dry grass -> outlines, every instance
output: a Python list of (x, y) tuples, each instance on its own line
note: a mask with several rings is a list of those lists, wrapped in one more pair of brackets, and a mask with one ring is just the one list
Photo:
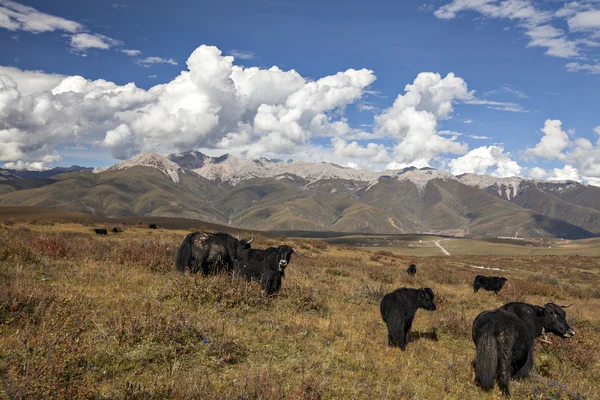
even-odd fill
[[(500, 399), (499, 390), (486, 395), (474, 386), (471, 364), (475, 349), (470, 337), (471, 322), (479, 312), (516, 300), (542, 304), (551, 300), (574, 304), (567, 316), (578, 335), (568, 341), (552, 336), (552, 345), (537, 343), (535, 373), (531, 378), (510, 384), (514, 398), (600, 398), (600, 289), (600, 257), (487, 256), (439, 257), (402, 256), (384, 251), (376, 253), (309, 240), (282, 241), (258, 236), (255, 247), (263, 248), (285, 242), (298, 250), (286, 272), (282, 293), (272, 298), (265, 297), (257, 284), (247, 284), (232, 276), (181, 276), (174, 271), (175, 251), (187, 231), (153, 231), (131, 225), (118, 235), (95, 236), (88, 225), (15, 221), (0, 225), (0, 398), (221, 399)], [(378, 311), (382, 295), (400, 286), (432, 287), (436, 294), (437, 312), (418, 311), (406, 352), (386, 347), (387, 333)], [(474, 275), (490, 272), (473, 269), (470, 264), (504, 268), (509, 281), (499, 296), (486, 292), (472, 293), (471, 283)], [(407, 276), (406, 269), (411, 262), (417, 263), (417, 276)]]

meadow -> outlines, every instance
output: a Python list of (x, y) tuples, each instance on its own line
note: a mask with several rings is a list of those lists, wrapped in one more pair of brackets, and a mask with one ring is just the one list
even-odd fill
[[(127, 225), (122, 233), (100, 236), (92, 234), (93, 222), (70, 223), (66, 221), (7, 219), (0, 223), (0, 398), (142, 399), (503, 399), (498, 389), (486, 394), (474, 385), (471, 363), (475, 353), (470, 327), (476, 314), (511, 301), (574, 303), (566, 314), (577, 335), (567, 340), (549, 335), (550, 343), (536, 342), (534, 375), (527, 379), (510, 383), (515, 399), (600, 399), (600, 256), (513, 254), (504, 248), (494, 254), (458, 254), (447, 257), (437, 250), (426, 255), (409, 249), (368, 249), (308, 239), (292, 239), (258, 236), (252, 247), (260, 248), (287, 243), (297, 249), (286, 272), (280, 295), (267, 299), (256, 284), (249, 284), (227, 275), (206, 277), (177, 274), (174, 265), (177, 248), (189, 230), (149, 230), (146, 225)], [(400, 287), (433, 287), (438, 311), (418, 310), (406, 351), (387, 347), (387, 331), (379, 313), (379, 303), (384, 294)], [(472, 267), (498, 268), (509, 280), (498, 296), (488, 292), (473, 293), (471, 284), (475, 274), (497, 273)], [(406, 269), (410, 263), (417, 263), (417, 276), (407, 276)], [(478, 241), (477, 248), (492, 244)]]

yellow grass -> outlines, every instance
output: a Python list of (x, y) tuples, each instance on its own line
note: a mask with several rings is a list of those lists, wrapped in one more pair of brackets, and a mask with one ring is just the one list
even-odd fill
[[(551, 256), (449, 256), (428, 257), (369, 251), (306, 239), (288, 240), (259, 237), (253, 246), (259, 248), (286, 243), (298, 250), (286, 272), (281, 295), (267, 299), (256, 284), (247, 284), (229, 276), (202, 277), (176, 274), (174, 261), (177, 248), (187, 231), (148, 230), (142, 227), (125, 227), (124, 232), (106, 237), (94, 235), (90, 226), (66, 223), (31, 224), (23, 221), (0, 226), (0, 398), (279, 399), (502, 399), (499, 391), (484, 393), (473, 384), (472, 360), (475, 351), (470, 335), (472, 320), (480, 312), (513, 301), (575, 303), (566, 313), (577, 334), (571, 341), (551, 336), (552, 344), (536, 344), (536, 371), (530, 379), (511, 383), (512, 398), (600, 398), (600, 296), (599, 275), (600, 257)], [(400, 286), (434, 288), (438, 311), (418, 310), (407, 351), (387, 347), (387, 332), (379, 314), (379, 302), (384, 294)], [(495, 272), (473, 269), (471, 265), (501, 267), (509, 281), (499, 296), (486, 292), (472, 293), (471, 283), (475, 275)], [(417, 276), (408, 277), (405, 270), (410, 262), (417, 263)]]

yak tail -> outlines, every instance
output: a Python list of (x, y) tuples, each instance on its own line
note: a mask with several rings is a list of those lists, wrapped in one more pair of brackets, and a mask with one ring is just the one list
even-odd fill
[(192, 258), (192, 238), (190, 233), (184, 240), (177, 252), (176, 265), (177, 270), (181, 273), (184, 273), (189, 266), (191, 262)]
[(499, 358), (498, 347), (496, 339), (492, 332), (487, 332), (481, 337), (480, 337), (476, 345), (475, 376), (476, 374), (475, 383), (484, 390), (488, 391), (493, 389), (497, 374)]

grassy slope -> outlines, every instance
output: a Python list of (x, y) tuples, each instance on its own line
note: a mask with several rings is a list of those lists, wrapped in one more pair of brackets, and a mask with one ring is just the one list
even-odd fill
[(583, 228), (597, 235), (600, 234), (600, 212), (592, 208), (581, 207), (563, 200), (535, 187), (531, 187), (514, 198), (512, 202), (524, 208), (529, 209), (544, 215), (555, 218), (559, 218), (570, 223)]
[(55, 177), (56, 183), (35, 189), (13, 192), (0, 196), (0, 204), (17, 204), (29, 206), (54, 207), (111, 217), (133, 215), (154, 215), (195, 218), (213, 222), (226, 222), (225, 218), (209, 203), (201, 198), (210, 198), (218, 189), (206, 180), (182, 174), (180, 183), (175, 184), (166, 176), (158, 171), (148, 168), (135, 167), (124, 171), (117, 171), (100, 174), (85, 172), (63, 174)]
[(592, 186), (585, 186), (581, 185), (573, 189), (558, 193), (554, 191), (548, 191), (549, 194), (556, 196), (566, 201), (579, 206), (594, 209), (600, 212), (600, 187)]
[[(600, 257), (551, 257), (491, 256), (438, 257), (400, 256), (385, 252), (375, 253), (303, 239), (286, 241), (298, 250), (287, 270), (281, 295), (267, 300), (256, 287), (225, 276), (216, 277), (180, 276), (172, 270), (176, 249), (186, 232), (129, 228), (122, 234), (103, 237), (92, 235), (90, 227), (73, 224), (35, 225), (19, 222), (13, 225), (0, 225), (0, 377), (0, 398), (13, 396), (57, 398), (126, 398), (279, 399), (402, 398), (501, 399), (498, 389), (487, 395), (474, 386), (471, 365), (475, 350), (469, 334), (472, 320), (479, 312), (516, 299), (542, 304), (550, 299), (574, 303), (567, 316), (578, 335), (569, 341), (551, 336), (553, 344), (536, 344), (536, 375), (521, 382), (510, 382), (514, 399), (531, 398), (535, 395), (600, 397), (600, 339), (600, 290)], [(386, 347), (386, 329), (379, 315), (378, 305), (383, 294), (400, 286), (434, 288), (438, 312), (418, 311), (406, 352)], [(504, 266), (509, 282), (498, 297), (486, 292), (473, 294), (469, 284), (478, 272), (468, 265)], [(263, 248), (283, 241), (259, 237), (255, 246)], [(409, 262), (417, 263), (417, 277), (408, 277), (404, 271)]]

